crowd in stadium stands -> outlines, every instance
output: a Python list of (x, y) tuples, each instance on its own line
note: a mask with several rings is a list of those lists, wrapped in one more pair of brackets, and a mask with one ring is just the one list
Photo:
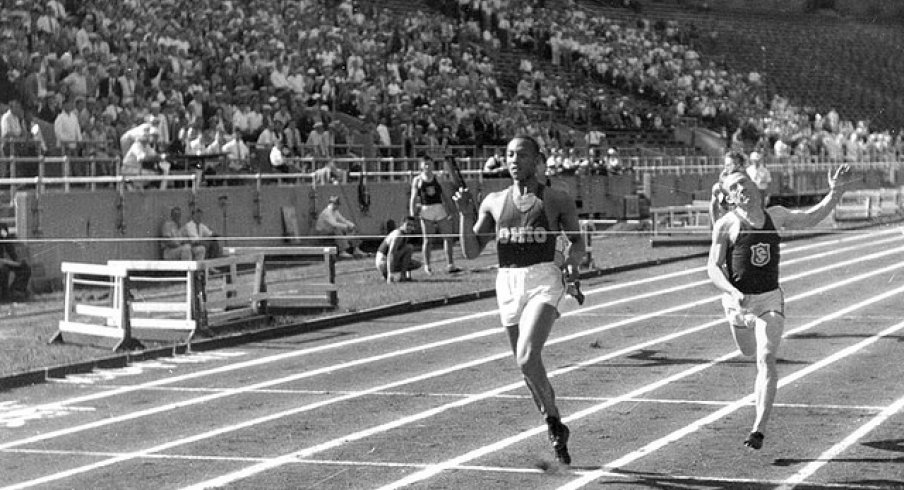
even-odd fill
[[(586, 140), (537, 115), (537, 108), (562, 111), (573, 126), (659, 130), (670, 128), (678, 117), (691, 116), (717, 128), (739, 127), (731, 139), (756, 139), (760, 148), (783, 158), (820, 154), (850, 158), (865, 151), (901, 148), (901, 138), (843, 121), (833, 111), (822, 117), (795, 109), (783, 99), (764, 100), (760, 73), (733, 73), (701, 58), (692, 47), (696, 32), (672, 22), (618, 22), (590, 13), (572, 2), (548, 8), (543, 0), (431, 0), (436, 10), (398, 16), (379, 4), (345, 0), (270, 1), (266, 0), (125, 0), (121, 2), (58, 0), (41, 1), (1, 0), (4, 16), (0, 39), (0, 93), (11, 102), (2, 122), (3, 153), (25, 155), (47, 151), (59, 154), (103, 157), (128, 154), (131, 145), (149, 142), (162, 153), (226, 156), (229, 171), (243, 171), (256, 155), (279, 172), (293, 170), (287, 157), (307, 156), (326, 159), (345, 152), (363, 156), (413, 156), (415, 146), (498, 145), (517, 132), (528, 132), (550, 148), (572, 149), (589, 145), (603, 163), (599, 135)], [(520, 47), (515, 96), (505, 94), (498, 70), (495, 53)], [(35, 123), (39, 119), (53, 125), (55, 144), (47, 145)]]

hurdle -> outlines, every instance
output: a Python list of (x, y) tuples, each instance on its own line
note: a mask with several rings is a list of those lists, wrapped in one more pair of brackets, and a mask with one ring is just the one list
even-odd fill
[(48, 343), (66, 343), (83, 344), (116, 350), (130, 348), (136, 345), (132, 338), (128, 312), (127, 297), (124, 293), (129, 287), (124, 268), (109, 265), (63, 262), (60, 267), (64, 275), (64, 309), (63, 318), (58, 325), (58, 330)]
[[(108, 265), (116, 266), (124, 270), (130, 287), (131, 302), (130, 323), (133, 337), (142, 340), (169, 341), (178, 340), (187, 343), (198, 329), (206, 330), (222, 326), (230, 322), (254, 316), (259, 312), (259, 302), (255, 297), (263, 288), (263, 256), (258, 254), (239, 257), (226, 257), (201, 261), (108, 261)], [(176, 300), (166, 300), (174, 294), (139, 296), (138, 284), (177, 285), (184, 293), (175, 295)], [(251, 280), (244, 280), (250, 274)]]
[(711, 227), (709, 207), (709, 202), (704, 200), (695, 200), (692, 204), (660, 207), (651, 209), (653, 229), (651, 241), (653, 245), (672, 243), (676, 244), (689, 243), (708, 243), (711, 239)]
[[(266, 290), (257, 292), (254, 299), (265, 305), (266, 311), (305, 309), (332, 309), (338, 306), (338, 290), (335, 280), (335, 268), (337, 253), (336, 247), (312, 247), (282, 246), (264, 247), (226, 247), (223, 252), (229, 256), (262, 255), (266, 279)], [(285, 267), (279, 273), (274, 269), (277, 265)], [(323, 269), (311, 271), (310, 266), (316, 267), (320, 265)]]

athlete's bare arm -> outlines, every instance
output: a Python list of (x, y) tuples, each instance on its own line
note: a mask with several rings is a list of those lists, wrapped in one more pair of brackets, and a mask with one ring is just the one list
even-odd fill
[(564, 232), (571, 244), (568, 257), (565, 264), (568, 270), (576, 273), (580, 264), (586, 253), (585, 245), (581, 231), (576, 206), (573, 198), (568, 194), (557, 189), (547, 188), (546, 191), (552, 214), (551, 223), (556, 223), (559, 229)]
[(419, 208), (419, 183), (421, 179), (419, 174), (412, 181), (410, 193), (409, 206), (409, 215), (417, 217)]
[(744, 295), (730, 283), (725, 267), (728, 257), (728, 251), (737, 233), (736, 229), (739, 225), (736, 218), (730, 214), (726, 214), (714, 224), (711, 247), (707, 264), (707, 274), (715, 286), (722, 291), (729, 294), (739, 302), (743, 299)]
[(794, 229), (809, 228), (815, 226), (828, 217), (839, 201), (844, 192), (845, 188), (850, 182), (840, 179), (849, 172), (849, 165), (842, 165), (833, 174), (830, 170), (828, 177), (829, 192), (817, 205), (805, 210), (791, 210), (781, 206), (775, 206), (767, 209), (777, 229)]
[[(504, 191), (492, 193), (485, 198), (479, 207), (476, 223), (471, 223), (471, 218), (465, 213), (459, 212), (460, 224), (460, 239), (464, 256), (469, 259), (479, 256), (489, 242), (494, 238), (495, 232), (496, 218), (501, 212), (503, 201), (505, 195)], [(459, 207), (459, 210), (466, 209), (467, 203), (461, 202), (465, 199), (470, 199), (469, 194), (458, 191), (453, 199)]]

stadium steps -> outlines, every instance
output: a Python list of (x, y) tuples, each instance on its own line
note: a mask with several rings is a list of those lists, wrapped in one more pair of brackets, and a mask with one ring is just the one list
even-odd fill
[[(757, 71), (763, 74), (768, 95), (778, 94), (789, 98), (794, 105), (810, 107), (823, 114), (834, 108), (846, 120), (870, 119), (880, 127), (899, 127), (904, 125), (904, 102), (898, 96), (904, 89), (904, 82), (897, 74), (904, 71), (904, 32), (897, 26), (860, 22), (818, 14), (757, 12), (742, 9), (701, 11), (659, 2), (647, 2), (640, 17), (629, 10), (602, 6), (583, 0), (582, 5), (594, 12), (609, 18), (627, 22), (644, 17), (653, 22), (660, 20), (675, 20), (685, 27), (693, 25), (698, 27), (699, 37), (693, 45), (706, 59), (721, 60), (732, 70), (742, 72)], [(711, 30), (717, 33), (717, 40), (712, 43), (707, 35)]]

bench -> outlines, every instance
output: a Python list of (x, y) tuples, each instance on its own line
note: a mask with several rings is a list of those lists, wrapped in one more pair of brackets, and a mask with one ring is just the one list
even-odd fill
[(338, 290), (335, 280), (336, 247), (261, 246), (263, 247), (226, 247), (223, 252), (229, 256), (256, 255), (263, 256), (266, 289), (256, 294), (255, 299), (265, 304), (267, 312), (290, 310), (321, 309), (332, 309), (338, 306)]

